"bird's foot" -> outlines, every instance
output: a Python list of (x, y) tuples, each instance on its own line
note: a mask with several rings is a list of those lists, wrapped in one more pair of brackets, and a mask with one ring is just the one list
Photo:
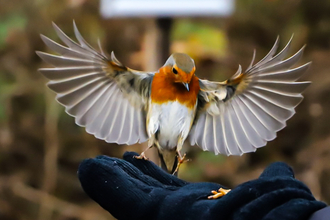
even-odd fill
[(150, 160), (145, 156), (145, 152), (143, 152), (138, 156), (134, 156), (135, 159), (137, 159)]
[(216, 199), (221, 197), (225, 195), (231, 191), (231, 189), (225, 189), (221, 188), (217, 191), (213, 190), (211, 192), (213, 195), (208, 196), (208, 199)]
[(186, 152), (182, 157), (181, 154), (178, 154), (178, 163), (176, 168), (172, 175), (174, 175), (178, 172), (179, 168), (180, 167), (182, 163), (190, 161), (190, 159), (185, 159), (186, 155)]

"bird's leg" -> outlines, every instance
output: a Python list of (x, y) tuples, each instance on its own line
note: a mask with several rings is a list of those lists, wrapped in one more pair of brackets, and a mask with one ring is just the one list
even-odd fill
[(182, 163), (190, 161), (190, 159), (185, 159), (186, 155), (186, 153), (184, 153), (183, 157), (178, 149), (177, 151), (178, 163), (176, 168), (174, 172), (173, 171), (173, 175), (177, 173), (179, 169), (179, 167), (180, 167)]
[(135, 159), (139, 159), (150, 160), (145, 156), (145, 152), (151, 148), (153, 146), (148, 146), (148, 148), (143, 151), (139, 156), (134, 156)]
[(221, 188), (217, 191), (213, 190), (211, 192), (213, 195), (208, 196), (208, 199), (216, 199), (221, 197), (225, 195), (231, 191), (231, 189), (225, 189)]
[(135, 159), (139, 159), (150, 160), (145, 156), (145, 152), (150, 149), (153, 145), (152, 141), (149, 140), (148, 143), (148, 147), (138, 156), (134, 156)]
[(183, 157), (180, 152), (182, 148), (184, 143), (184, 139), (181, 137), (183, 136), (181, 136), (178, 141), (177, 147), (176, 149), (178, 161), (177, 167), (176, 168), (172, 175), (174, 175), (178, 172), (179, 168), (180, 167), (182, 163), (190, 161), (189, 159), (185, 159), (186, 153), (184, 153)]

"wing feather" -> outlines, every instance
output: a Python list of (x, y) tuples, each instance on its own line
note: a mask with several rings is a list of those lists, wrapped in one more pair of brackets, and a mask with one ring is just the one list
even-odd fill
[(128, 102), (123, 102), (119, 104), (121, 105), (116, 105), (116, 110), (113, 114), (109, 114), (109, 120), (106, 121), (111, 123), (110, 129), (107, 136), (106, 136), (105, 140), (109, 142), (108, 140), (114, 140), (117, 142), (123, 127), (123, 123), (125, 119), (124, 117), (126, 113), (127, 103)]
[(252, 94), (246, 93), (248, 94), (244, 94), (245, 96), (248, 100), (247, 104), (251, 110), (262, 124), (270, 131), (276, 130), (274, 131), (276, 131), (280, 130), (285, 127), (286, 124), (273, 115), (271, 110), (268, 108), (266, 106), (262, 100), (258, 99)]
[(253, 145), (250, 142), (248, 138), (247, 134), (244, 130), (244, 128), (241, 124), (239, 117), (233, 105), (235, 103), (231, 102), (233, 103), (229, 103), (228, 110), (231, 114), (229, 115), (229, 119), (231, 126), (230, 126), (234, 135), (236, 142), (242, 153), (254, 151), (255, 149)]
[(53, 26), (58, 36), (65, 45), (62, 45), (42, 35), (41, 38), (48, 47), (59, 55), (36, 51), (40, 58), (54, 67), (50, 68), (41, 68), (40, 71), (44, 76), (50, 80), (47, 85), (51, 89), (57, 93), (56, 100), (65, 107), (67, 113), (75, 118), (75, 122), (80, 126), (86, 127), (86, 131), (94, 135), (98, 138), (103, 139), (109, 142), (121, 144), (133, 144), (139, 142), (145, 142), (148, 138), (146, 131), (145, 111), (146, 101), (149, 96), (150, 86), (154, 73), (146, 73), (130, 69), (121, 64), (112, 52), (110, 59), (105, 56), (102, 50), (98, 52), (82, 37), (75, 23), (73, 25), (75, 36), (79, 43), (77, 43), (68, 37), (54, 22)]
[[(238, 97), (244, 105), (243, 110), (244, 108), (243, 113), (248, 120), (250, 124), (252, 124), (255, 128), (255, 129), (259, 134), (262, 137), (267, 141), (272, 140), (276, 137), (275, 136), (267, 127), (267, 119), (260, 118), (263, 116), (261, 112), (256, 110), (259, 108), (253, 109), (253, 105), (251, 108), (251, 102), (248, 100), (247, 100), (245, 96), (240, 96), (242, 97)], [(269, 115), (265, 116), (269, 119)]]
[(269, 66), (265, 66), (264, 68), (260, 69), (260, 71), (265, 72), (273, 72), (278, 71), (285, 70), (292, 67), (295, 64), (301, 59), (305, 48), (305, 46), (304, 46), (295, 54), (285, 60), (275, 63)]
[(124, 136), (120, 136), (118, 142), (125, 143), (129, 145), (131, 139), (134, 139), (134, 137), (132, 137), (132, 135), (134, 127), (133, 128), (134, 122), (134, 112), (132, 108), (131, 109), (129, 105), (127, 105), (126, 112), (125, 122), (123, 124), (122, 132), (126, 132), (127, 134)]
[(258, 76), (258, 79), (266, 81), (271, 81), (276, 80), (280, 78), (282, 82), (293, 82), (297, 80), (302, 77), (302, 73), (306, 72), (310, 65), (310, 63), (306, 63), (306, 64), (293, 69), (290, 69), (286, 71), (269, 72), (260, 74), (260, 76)]
[(275, 105), (285, 109), (293, 109), (302, 101), (303, 97), (301, 94), (292, 94), (286, 95), (288, 94), (282, 94), (274, 92), (274, 93), (267, 91), (261, 91), (257, 89), (254, 89), (248, 92), (251, 93)]
[(49, 88), (59, 94), (66, 94), (74, 91), (81, 90), (87, 90), (91, 88), (94, 88), (95, 84), (106, 81), (107, 80), (105, 76), (100, 73), (98, 74), (86, 75), (72, 79), (60, 81), (50, 81), (47, 85)]
[[(220, 118), (212, 117), (212, 122), (213, 126), (211, 132), (213, 132), (213, 151), (219, 153), (220, 153), (219, 150), (221, 145), (218, 143), (222, 141), (219, 139), (218, 141), (219, 136), (218, 136), (217, 132), (219, 132), (219, 129), (216, 127), (220, 125)], [(212, 149), (211, 150), (212, 152)]]
[[(265, 64), (270, 61), (273, 57), (273, 56), (276, 52), (278, 48), (279, 44), (279, 36), (278, 36), (273, 46), (267, 55), (257, 63), (256, 64), (252, 66), (252, 69), (260, 68), (263, 64)], [(248, 71), (252, 73), (254, 72), (252, 71)]]
[(116, 116), (118, 110), (121, 103), (121, 100), (116, 97), (120, 94), (118, 90), (114, 90), (113, 94), (112, 94), (107, 103), (107, 106), (104, 107), (102, 112), (101, 112), (93, 123), (94, 127), (99, 126), (98, 130), (95, 134), (96, 137), (100, 139), (106, 139), (107, 136), (111, 130), (112, 124), (113, 124), (113, 120)]
[[(290, 106), (284, 106), (283, 103), (278, 100), (274, 99), (274, 96), (270, 97), (264, 94), (260, 93), (254, 93), (254, 91), (250, 91), (250, 93), (254, 95), (254, 100), (260, 104), (258, 105), (262, 105), (267, 111), (270, 114), (280, 121), (282, 121), (291, 117), (292, 117), (295, 112), (294, 108), (293, 108)], [(274, 94), (269, 94), (272, 95)]]
[[(200, 116), (198, 120), (202, 123), (196, 124), (197, 125), (192, 128), (192, 131), (195, 131), (194, 135), (190, 137), (192, 137), (191, 144), (192, 145), (193, 145), (197, 142), (198, 143), (202, 143), (204, 135), (203, 136), (204, 132), (204, 127), (206, 119), (207, 114), (203, 114), (201, 115)], [(205, 151), (207, 150), (206, 145), (201, 145), (201, 146)], [(202, 131), (203, 129), (203, 132), (200, 131)]]
[(230, 114), (228, 111), (229, 109), (227, 105), (224, 109), (224, 115), (229, 116), (227, 117), (223, 117), (223, 121), (222, 125), (224, 134), (224, 139), (226, 143), (226, 150), (227, 154), (236, 155), (241, 155), (242, 153), (236, 141), (236, 139), (234, 133), (232, 129), (232, 125), (230, 121)]
[(61, 45), (47, 37), (43, 35), (40, 35), (41, 38), (44, 43), (52, 50), (61, 55), (66, 57), (77, 58), (83, 58), (81, 59), (89, 58), (90, 56), (89, 54), (83, 53), (80, 51), (74, 50), (72, 49)]
[(83, 38), (78, 29), (75, 22), (73, 22), (74, 32), (77, 39), (80, 44), (80, 46), (86, 49), (90, 52), (96, 55), (97, 56), (103, 55), (101, 57), (104, 55), (97, 53), (99, 52), (96, 52), (94, 48)]
[[(93, 114), (89, 122), (89, 126), (86, 127), (87, 132), (93, 134), (100, 131), (101, 130), (104, 123), (104, 117), (106, 117), (108, 112), (110, 109), (113, 102), (111, 102), (111, 100), (116, 93), (118, 92), (116, 87), (117, 86), (113, 85), (107, 90), (104, 101), (99, 104), (99, 109), (95, 110), (90, 114)], [(101, 101), (103, 101), (102, 98)]]
[[(76, 120), (77, 118), (77, 123), (78, 121), (78, 119), (84, 116), (88, 111), (95, 103), (99, 99), (101, 95), (103, 95), (106, 90), (107, 89), (108, 89), (109, 82), (104, 81), (100, 83), (99, 84), (99, 85), (87, 92), (85, 96), (80, 98), (80, 100), (73, 104), (72, 104), (66, 109), (69, 114), (72, 115), (77, 115)], [(79, 123), (77, 124), (81, 125), (81, 123)]]
[(51, 78), (53, 82), (54, 81), (61, 81), (73, 79), (89, 75), (92, 75), (102, 73), (103, 69), (102, 67), (88, 66), (85, 66), (81, 67), (72, 67), (52, 68), (42, 68), (38, 70), (47, 78), (49, 79)]
[(216, 130), (216, 135), (217, 147), (216, 149), (214, 145), (214, 151), (216, 154), (220, 153), (224, 153), (226, 152), (226, 148), (225, 141), (223, 137), (223, 132), (222, 121), (221, 117), (213, 117), (214, 121), (214, 126)]
[[(212, 132), (213, 124), (213, 118), (209, 115), (207, 115), (205, 121), (204, 132), (207, 133)], [(214, 141), (214, 137), (215, 136), (211, 137), (212, 135), (208, 136), (203, 136), (203, 145), (208, 146), (210, 146), (210, 149), (214, 149), (214, 144), (213, 146)]]
[(138, 120), (136, 121), (138, 121), (137, 125), (138, 129), (135, 129), (135, 132), (138, 132), (139, 141), (137, 142), (141, 143), (145, 142), (148, 138), (148, 137), (145, 131), (146, 131), (146, 126), (145, 122), (146, 120), (145, 115), (140, 112), (135, 111), (135, 115), (136, 115)]
[(266, 145), (267, 141), (273, 140), (276, 136), (276, 132), (282, 129), (286, 126), (286, 121), (293, 116), (295, 112), (294, 108), (302, 101), (303, 97), (301, 93), (306, 89), (310, 82), (302, 81), (298, 81), (309, 68), (310, 63), (308, 63), (292, 68), (300, 59), (303, 53), (304, 47), (290, 57), (286, 59), (291, 43), (292, 37), (284, 48), (275, 56), (279, 43), (279, 38), (277, 38), (275, 44), (266, 56), (254, 65), (255, 51), (253, 55), (252, 61), (247, 70), (243, 74), (240, 65), (238, 70), (230, 79), (223, 82), (213, 82), (205, 80), (200, 80), (201, 92), (200, 90), (199, 98), (208, 104), (204, 107), (199, 108), (198, 117), (195, 122), (189, 135), (189, 140), (192, 145), (196, 144), (205, 150), (228, 155), (240, 155), (244, 153), (255, 151), (258, 148)]
[(221, 154), (225, 154), (227, 155), (231, 153), (228, 150), (228, 146), (226, 133), (226, 129), (224, 123), (224, 119), (222, 116), (220, 119), (220, 126), (218, 126), (222, 128), (220, 129), (221, 133), (221, 136), (223, 148), (222, 151), (220, 151)]
[(60, 56), (50, 54), (38, 51), (37, 50), (36, 54), (46, 62), (54, 66), (55, 67), (79, 67), (84, 66), (97, 65), (97, 64), (101, 65), (106, 66), (105, 64), (97, 60), (91, 60), (79, 58), (75, 58)]
[(70, 108), (68, 108), (68, 112), (73, 115), (80, 115), (76, 117), (76, 123), (81, 126), (86, 126), (87, 123), (92, 123), (95, 118), (98, 114), (99, 112), (102, 108), (107, 97), (107, 92), (110, 88), (112, 83), (108, 83), (101, 87), (99, 92), (94, 96), (96, 97), (92, 97), (90, 98), (94, 101), (91, 101), (87, 99), (80, 103)]
[(91, 57), (101, 59), (101, 60), (105, 58), (100, 54), (95, 51), (96, 52), (91, 52), (83, 47), (83, 46), (78, 44), (75, 42), (70, 38), (54, 23), (52, 23), (55, 31), (60, 39), (61, 39), (64, 44), (73, 50), (74, 50), (80, 53), (84, 54), (88, 54), (90, 58)]
[[(247, 142), (247, 144), (251, 144), (256, 148), (263, 146), (266, 144), (266, 140), (260, 136), (261, 135), (257, 132), (256, 125), (253, 126), (250, 122), (248, 118), (244, 115), (243, 110), (244, 112), (243, 103), (241, 103), (239, 99), (233, 99), (232, 103), (233, 105), (233, 109), (237, 115), (238, 117), (239, 123), (242, 128), (242, 129), (246, 135), (246, 136), (249, 140), (249, 142)], [(238, 129), (237, 132), (239, 131)]]

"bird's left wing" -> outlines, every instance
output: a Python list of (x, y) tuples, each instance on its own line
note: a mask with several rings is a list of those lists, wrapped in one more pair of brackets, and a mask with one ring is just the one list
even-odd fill
[(60, 55), (54, 55), (42, 52), (36, 52), (42, 59), (53, 66), (52, 68), (42, 68), (38, 70), (50, 80), (48, 87), (57, 93), (56, 100), (65, 107), (67, 113), (75, 118), (75, 123), (86, 128), (86, 131), (105, 141), (121, 144), (128, 144), (141, 143), (146, 141), (148, 137), (146, 132), (145, 109), (149, 95), (151, 82), (153, 77), (153, 73), (146, 73), (133, 70), (121, 64), (112, 53), (109, 60), (102, 50), (98, 52), (85, 41), (74, 24), (74, 31), (79, 44), (73, 41), (66, 35), (53, 23), (54, 28), (57, 34), (66, 46), (61, 45), (42, 35), (41, 38), (48, 47)]
[(255, 54), (250, 65), (243, 74), (241, 70), (241, 66), (233, 77), (223, 82), (212, 82), (205, 80), (200, 80), (199, 107), (198, 116), (190, 132), (189, 137), (190, 144), (200, 146), (203, 150), (212, 151), (216, 154), (235, 155), (240, 155), (244, 153), (255, 151), (259, 147), (265, 146), (267, 141), (273, 140), (276, 136), (276, 132), (284, 128), (288, 119), (293, 116), (295, 112), (294, 108), (302, 101), (303, 97), (301, 94), (311, 82), (296, 82), (309, 67), (310, 63), (305, 64), (294, 68), (291, 67), (300, 60), (304, 47), (291, 57), (284, 59), (287, 55), (292, 38), (282, 51), (275, 55), (278, 45), (278, 37), (273, 47), (267, 55), (260, 61), (253, 65)]

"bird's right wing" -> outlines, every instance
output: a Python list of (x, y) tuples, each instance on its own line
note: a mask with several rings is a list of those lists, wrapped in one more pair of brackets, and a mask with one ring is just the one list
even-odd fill
[(100, 47), (101, 53), (98, 52), (84, 40), (74, 22), (74, 31), (79, 44), (73, 41), (66, 35), (54, 24), (53, 25), (57, 34), (66, 46), (63, 46), (42, 35), (41, 38), (48, 47), (60, 55), (54, 55), (38, 51), (37, 54), (46, 62), (52, 65), (52, 68), (42, 68), (38, 70), (49, 79), (48, 87), (57, 93), (56, 100), (65, 107), (67, 113), (75, 118), (75, 122), (80, 126), (86, 127), (86, 131), (98, 138), (109, 142), (121, 144), (132, 144), (145, 142), (148, 138), (146, 131), (145, 107), (150, 94), (150, 88), (153, 77), (153, 73), (146, 73), (133, 70), (121, 64), (112, 53), (109, 60)]

